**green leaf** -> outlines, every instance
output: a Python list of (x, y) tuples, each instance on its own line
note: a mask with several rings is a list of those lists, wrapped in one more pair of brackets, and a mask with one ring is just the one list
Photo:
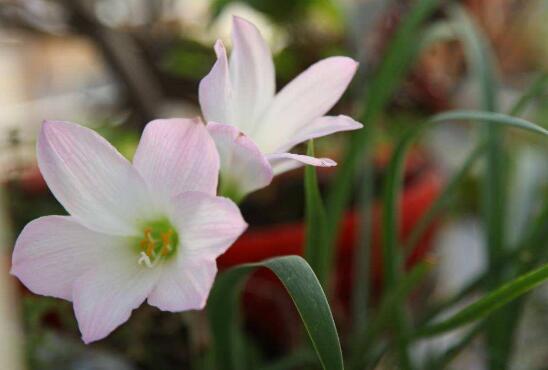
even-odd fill
[[(523, 260), (521, 274), (535, 267), (536, 260), (529, 257), (538, 256), (545, 245), (541, 242), (548, 239), (548, 203), (546, 201), (535, 222), (530, 223), (523, 240), (504, 257), (506, 261), (516, 261), (516, 259)], [(432, 220), (438, 215), (441, 210), (449, 201), (452, 194), (462, 181), (465, 175), (484, 150), (484, 144), (480, 144), (470, 153), (465, 162), (449, 181), (438, 198), (417, 223), (407, 241), (406, 250), (411, 251)], [(458, 293), (432, 306), (422, 317), (419, 321), (424, 323), (476, 291), (486, 282), (489, 272), (485, 272), (466, 286)], [(548, 73), (541, 73), (522, 95), (510, 110), (510, 115), (519, 115), (533, 99), (542, 94), (548, 82)]]
[(478, 82), (481, 94), (481, 105), (484, 110), (493, 111), (497, 110), (497, 84), (495, 70), (495, 56), (487, 39), (480, 31), (465, 9), (461, 5), (453, 4), (449, 10), (453, 27), (457, 36), (462, 42), (468, 66), (470, 70), (471, 77)]
[(522, 114), (532, 100), (542, 94), (546, 90), (546, 86), (548, 83), (548, 73), (542, 71), (535, 79), (533, 83), (530, 85), (526, 91), (513, 106), (509, 113), (510, 115), (515, 116)]
[[(388, 166), (385, 178), (383, 197), (382, 228), (383, 232), (382, 255), (384, 275), (384, 286), (385, 291), (389, 291), (396, 283), (399, 279), (403, 270), (402, 256), (399, 239), (400, 223), (399, 215), (400, 197), (403, 180), (403, 176), (406, 154), (412, 142), (424, 128), (424, 125), (420, 125), (407, 131), (398, 142)], [(400, 368), (404, 370), (412, 368), (410, 357), (408, 352), (407, 339), (408, 324), (406, 316), (405, 303), (405, 297), (401, 297), (401, 299), (395, 302), (394, 315), (396, 342)]]
[[(327, 228), (327, 221), (324, 207), (318, 185), (316, 170), (315, 166), (306, 166), (304, 180), (306, 205), (305, 209), (306, 227), (306, 243), (304, 251), (305, 258), (308, 262), (318, 278), (323, 288), (326, 288), (327, 281), (331, 271), (333, 256), (333, 246), (328, 244), (326, 236)], [(314, 144), (312, 139), (308, 144), (307, 155), (314, 156)]]
[[(448, 202), (452, 195), (474, 163), (485, 151), (485, 143), (480, 143), (470, 154), (463, 165), (449, 181), (440, 195), (426, 213), (421, 217), (407, 242), (406, 250), (410, 251), (417, 242), (432, 221)], [(440, 113), (430, 118), (428, 123), (438, 123), (450, 121), (468, 120), (481, 123), (487, 122), (514, 127), (544, 135), (548, 135), (548, 130), (524, 119), (510, 116), (505, 114), (479, 111), (456, 110)], [(396, 168), (389, 167), (387, 177), (388, 175), (389, 188), (385, 189), (384, 205), (388, 205), (390, 212), (384, 215), (385, 222), (392, 224), (392, 228), (383, 230), (384, 239), (392, 243), (395, 236), (394, 231), (396, 195), (394, 186), (398, 186), (393, 172)], [(390, 166), (398, 166), (401, 173), (402, 159), (410, 143), (418, 137), (426, 125), (422, 125), (417, 128), (409, 131), (398, 145), (393, 161), (397, 161)], [(388, 256), (394, 255), (393, 245), (386, 245)], [(388, 266), (387, 273), (391, 273), (395, 266)], [(385, 263), (394, 264), (393, 257)]]
[(373, 231), (374, 193), (375, 184), (374, 179), (374, 173), (372, 153), (367, 152), (364, 156), (362, 165), (363, 171), (362, 184), (358, 197), (358, 205), (359, 222), (357, 238), (353, 264), (352, 304), (353, 340), (357, 342), (369, 318), (369, 298), (371, 290), (371, 251)]
[(524, 119), (507, 115), (502, 113), (497, 113), (482, 111), (460, 110), (452, 110), (454, 111), (449, 111), (438, 114), (430, 118), (430, 122), (437, 123), (445, 121), (464, 120), (494, 123), (514, 127), (544, 135), (548, 135), (548, 131), (542, 127)]
[[(501, 127), (489, 123), (482, 131), (482, 135), (487, 147), (485, 172), (483, 177), (481, 198), (483, 221), (485, 229), (487, 256), (487, 267), (490, 273), (487, 282), (488, 288), (493, 288), (501, 282), (505, 272), (500, 265), (501, 256), (506, 246), (505, 224), (506, 224), (507, 173), (505, 153), (503, 146), (503, 132)], [(482, 110), (494, 112), (498, 110), (497, 83), (495, 75), (496, 59), (486, 38), (472, 18), (463, 7), (456, 5), (451, 8), (451, 14), (459, 33), (465, 52), (468, 67), (471, 71), (471, 79), (478, 82)], [(486, 326), (489, 369), (505, 368), (506, 360), (493, 355), (497, 352), (509, 352), (509, 349), (501, 349), (501, 338), (506, 335), (504, 327), (505, 313), (501, 312), (490, 319)]]
[[(412, 141), (416, 139), (426, 126), (424, 124), (410, 130), (405, 134), (397, 145), (392, 159), (387, 170), (384, 198), (385, 211), (383, 215), (383, 255), (389, 257), (384, 259), (385, 277), (387, 283), (396, 278), (397, 262), (397, 237), (398, 226), (397, 213), (398, 196), (400, 192), (403, 168), (405, 155)], [(429, 119), (429, 123), (438, 123), (446, 121), (469, 120), (481, 123), (487, 122), (515, 127), (548, 136), (548, 130), (523, 119), (499, 113), (477, 111), (455, 110), (437, 114)], [(412, 246), (418, 239), (424, 230), (450, 197), (451, 193), (454, 191), (474, 162), (484, 151), (484, 144), (480, 144), (469, 156), (463, 166), (451, 180), (433, 205), (420, 221), (417, 229), (410, 237), (409, 245)]]
[(424, 129), (425, 125), (419, 125), (407, 131), (397, 143), (386, 172), (383, 193), (382, 234), (382, 249), (384, 277), (385, 288), (389, 288), (395, 283), (398, 278), (402, 268), (399, 238), (400, 221), (399, 202), (403, 179), (403, 174), (406, 154), (412, 142), (419, 134)]
[(486, 316), (499, 309), (515, 299), (545, 282), (548, 278), (548, 264), (544, 264), (542, 267), (525, 274), (515, 279), (493, 291), (449, 318), (441, 322), (429, 325), (417, 331), (416, 337), (428, 337), (444, 333), (470, 323)]
[[(480, 143), (467, 157), (463, 164), (447, 183), (439, 196), (423, 216), (419, 220), (408, 238), (405, 250), (410, 252), (431, 223), (439, 214), (439, 213), (449, 202), (453, 194), (460, 185), (468, 172), (485, 151), (485, 143)], [(509, 116), (515, 116), (521, 114), (530, 102), (533, 99), (543, 92), (548, 82), (548, 73), (541, 73), (514, 105), (510, 111)], [(545, 134), (545, 130), (527, 121), (526, 128), (538, 133)], [(446, 112), (431, 119), (436, 122), (444, 121), (444, 116), (452, 112)], [(463, 115), (466, 111), (453, 111), (450, 117), (458, 112)], [(524, 128), (523, 126), (515, 124), (513, 126)], [(529, 128), (530, 125), (534, 125), (534, 127)]]
[[(530, 224), (525, 236), (518, 246), (506, 252), (503, 258), (503, 264), (520, 262), (519, 266), (519, 270), (522, 274), (542, 263), (548, 255), (548, 248), (545, 248), (548, 241), (548, 201), (546, 201), (539, 212), (534, 222)], [(423, 325), (430, 322), (430, 320), (444, 311), (448, 310), (481, 288), (489, 278), (489, 271), (485, 271), (464, 286), (459, 292), (448, 298), (431, 306), (418, 321)]]
[(521, 273), (533, 267), (548, 256), (548, 248), (546, 248), (546, 244), (548, 244), (548, 199), (545, 199), (539, 211), (534, 220), (530, 222), (524, 234), (525, 234), (518, 246), (508, 257), (513, 259), (518, 258), (522, 261), (519, 267)]
[[(319, 282), (312, 270), (303, 258), (296, 256), (283, 256), (256, 263), (246, 264), (235, 267), (223, 273), (218, 277), (209, 297), (208, 313), (213, 339), (213, 348), (217, 369), (228, 369), (241, 370), (237, 363), (238, 352), (232, 340), (237, 326), (237, 314), (239, 310), (238, 299), (240, 289), (245, 279), (251, 272), (260, 267), (266, 267), (276, 274), (290, 295), (298, 311), (321, 364), (324, 369), (335, 370), (343, 369), (343, 362), (341, 348), (335, 324), (327, 300)], [(265, 320), (271, 319), (265, 316)]]
[(434, 358), (428, 361), (426, 368), (430, 369), (434, 369), (441, 370), (446, 368), (477, 336), (481, 333), (486, 323), (482, 321), (477, 324), (464, 335), (458, 342), (447, 349), (438, 358)]

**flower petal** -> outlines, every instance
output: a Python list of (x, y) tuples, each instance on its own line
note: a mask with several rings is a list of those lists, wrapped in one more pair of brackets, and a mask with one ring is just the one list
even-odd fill
[(289, 153), (278, 153), (274, 154), (266, 155), (273, 167), (274, 175), (278, 175), (282, 173), (299, 167), (303, 165), (309, 165), (323, 167), (331, 167), (336, 166), (336, 162), (328, 158), (317, 158), (308, 156)]
[(232, 102), (232, 89), (230, 81), (230, 76), (226, 51), (222, 41), (218, 40), (214, 48), (217, 56), (217, 60), (209, 73), (200, 81), (199, 88), (199, 100), (202, 113), (207, 121), (214, 121), (231, 123), (233, 116), (232, 111), (233, 107)]
[(163, 268), (162, 274), (156, 286), (148, 297), (148, 303), (165, 311), (177, 312), (189, 310), (199, 310), (204, 308), (206, 302), (217, 272), (217, 268), (215, 260), (195, 258), (188, 256), (188, 258), (181, 258), (180, 260), (171, 262)]
[(68, 212), (84, 225), (96, 231), (124, 235), (132, 235), (138, 232), (135, 227), (140, 221), (139, 216), (153, 211), (146, 184), (140, 175), (126, 159), (103, 138), (93, 131), (78, 125), (66, 122), (46, 121), (42, 126), (37, 145), (38, 165), (51, 191)]
[(298, 76), (280, 91), (275, 97), (272, 103), (260, 120), (260, 125), (253, 134), (253, 138), (264, 153), (272, 153), (291, 142), (296, 133), (306, 125), (327, 113), (340, 98), (348, 86), (354, 75), (358, 64), (353, 59), (346, 57), (330, 57), (314, 64)]
[(186, 192), (172, 199), (173, 208), (171, 218), (174, 225), (178, 230), (180, 245), (179, 255), (185, 258), (189, 256), (205, 258), (213, 260), (226, 251), (245, 230), (248, 226), (243, 219), (239, 209), (232, 201), (226, 198), (213, 196), (199, 192)]
[(241, 196), (269, 185), (273, 178), (272, 169), (268, 161), (251, 139), (237, 128), (231, 125), (210, 122), (207, 126), (209, 132), (214, 140), (220, 155), (221, 167), (221, 185), (225, 190), (229, 188), (236, 192)]
[(94, 268), (110, 257), (111, 249), (122, 246), (126, 238), (97, 233), (83, 226), (70, 216), (47, 216), (35, 220), (27, 224), (17, 239), (13, 253), (11, 273), (17, 277), (27, 288), (36, 294), (44, 295), (68, 300), (72, 299), (72, 286), (75, 280), (86, 271)]
[(217, 121), (237, 125), (243, 132), (251, 133), (255, 124), (260, 116), (272, 101), (275, 91), (275, 77), (274, 66), (270, 50), (257, 28), (251, 23), (239, 17), (233, 17), (233, 29), (232, 33), (233, 49), (231, 53), (229, 67), (233, 92), (234, 116), (234, 122), (228, 121)]
[(170, 201), (171, 197), (183, 192), (197, 190), (214, 195), (216, 194), (219, 171), (219, 157), (214, 143), (201, 119), (161, 119), (150, 122), (145, 129), (134, 158), (134, 165), (149, 185), (154, 195), (161, 201), (165, 203)]
[(345, 115), (341, 115), (337, 116), (324, 116), (314, 120), (297, 131), (291, 139), (290, 141), (276, 151), (284, 152), (298, 144), (308, 140), (329, 135), (338, 132), (354, 130), (363, 128), (362, 124)]
[(82, 336), (83, 342), (88, 343), (102, 339), (108, 335), (120, 325), (128, 320), (131, 314), (132, 310), (140, 306), (155, 286), (162, 272), (162, 268), (150, 268), (138, 264), (138, 257), (129, 247), (119, 251), (94, 269), (88, 271), (77, 279), (74, 283), (72, 295), (74, 310)]

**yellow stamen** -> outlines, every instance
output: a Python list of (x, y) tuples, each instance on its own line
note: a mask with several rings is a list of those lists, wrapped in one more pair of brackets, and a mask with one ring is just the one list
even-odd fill
[(170, 241), (173, 234), (173, 230), (169, 228), (168, 232), (164, 233), (161, 234), (162, 244), (161, 252), (160, 252), (162, 256), (168, 255), (170, 251), (171, 253), (171, 248)]
[(146, 255), (150, 257), (153, 253), (154, 251), (155, 243), (150, 241), (149, 241), (147, 245), (146, 252), (145, 250)]
[(173, 234), (173, 230), (171, 229), (170, 229), (165, 233), (161, 233), (162, 245), (164, 246), (168, 245)]
[(138, 245), (139, 249), (139, 256), (138, 263), (141, 265), (145, 265), (148, 267), (154, 267), (161, 259), (168, 258), (174, 253), (178, 245), (178, 236), (176, 231), (167, 223), (161, 222), (143, 228), (143, 236)]
[(144, 239), (140, 241), (140, 246), (142, 250), (145, 250), (147, 246), (148, 242), (146, 239)]

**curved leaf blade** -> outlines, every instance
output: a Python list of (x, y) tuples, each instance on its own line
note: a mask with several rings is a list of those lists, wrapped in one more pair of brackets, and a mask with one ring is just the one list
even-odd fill
[(441, 322), (429, 325), (417, 331), (416, 337), (428, 337), (441, 334), (472, 322), (486, 316), (515, 299), (545, 282), (548, 278), (548, 264), (545, 264), (539, 268), (523, 275), (498, 288), (477, 301), (471, 304), (451, 317)]
[(457, 120), (471, 120), (481, 122), (491, 122), (514, 127), (540, 134), (548, 136), (548, 131), (542, 127), (524, 119), (507, 115), (502, 113), (498, 113), (483, 111), (459, 110), (452, 110), (435, 115), (430, 118), (430, 122), (436, 123)]
[(306, 261), (301, 256), (284, 256), (270, 259), (265, 261), (237, 266), (220, 275), (211, 292), (208, 305), (208, 315), (213, 336), (213, 347), (217, 369), (238, 369), (236, 357), (239, 349), (234, 348), (233, 340), (237, 332), (237, 319), (239, 290), (245, 279), (251, 272), (260, 267), (266, 267), (276, 274), (293, 300), (322, 367), (327, 370), (344, 370), (341, 348), (336, 328), (327, 299), (316, 276)]

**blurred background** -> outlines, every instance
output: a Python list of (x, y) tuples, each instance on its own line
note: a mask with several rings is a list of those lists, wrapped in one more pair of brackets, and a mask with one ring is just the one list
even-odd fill
[[(96, 129), (130, 159), (146, 122), (158, 117), (192, 117), (200, 114), (197, 102), (198, 84), (215, 62), (212, 44), (219, 37), (230, 46), (231, 17), (236, 14), (254, 22), (270, 45), (276, 64), (278, 89), (311, 64), (330, 55), (347, 55), (361, 61), (357, 77), (334, 111), (358, 117), (364, 93), (400, 21), (415, 6), (412, 0), (15, 0), (0, 0), (0, 242), (3, 249), (0, 276), (0, 368), (59, 370), (191, 369), (209, 368), (204, 357), (210, 343), (204, 313), (196, 312), (176, 315), (141, 306), (128, 322), (105, 340), (87, 347), (81, 343), (70, 303), (32, 295), (8, 274), (14, 240), (24, 225), (38, 216), (65, 213), (47, 189), (36, 165), (35, 141), (41, 122), (46, 119), (72, 121)], [(480, 91), (469, 70), (462, 45), (440, 28), (422, 48), (415, 64), (396, 90), (379, 122), (362, 122), (380, 127), (374, 146), (374, 181), (380, 181), (394, 143), (406, 128), (419, 124), (434, 113), (453, 108), (480, 109)], [(427, 304), (456, 293), (485, 270), (484, 229), (480, 221), (479, 178), (481, 163), (468, 172), (451, 205), (429, 227), (409, 254), (408, 265), (427, 258), (434, 260), (433, 272), (412, 297), (412, 308), (420, 313)], [(463, 0), (454, 2), (462, 5), (491, 45), (497, 66), (500, 111), (507, 112), (539, 74), (548, 71), (548, 0)], [(252, 195), (241, 206), (250, 229), (219, 262), (221, 268), (285, 253), (301, 253), (304, 235), (302, 169), (278, 177), (273, 185)], [(458, 170), (477, 142), (476, 132), (469, 124), (435, 125), (424, 134), (407, 159), (401, 205), (402, 235), (409, 234), (418, 218), (438, 196), (447, 179)], [(243, 308), (246, 328), (254, 348), (253, 356), (267, 362), (291, 351), (305, 340), (290, 301), (269, 274), (260, 271), (246, 285)], [(548, 148), (544, 140), (516, 132), (509, 141), (509, 162), (507, 236), (510, 243), (519, 240), (537, 207), (548, 198)], [(548, 291), (545, 286), (530, 296), (516, 330), (509, 369), (545, 369), (548, 362)], [(353, 253), (359, 226), (352, 204), (343, 218), (332, 289), (332, 308), (342, 337), (352, 326), (349, 311)], [(454, 368), (484, 369), (485, 343), (479, 339), (472, 342), (453, 362)], [(346, 146), (348, 133), (317, 141), (317, 153), (340, 160)], [(548, 126), (548, 94), (542, 93), (521, 115), (544, 127)], [(451, 345), (459, 332), (419, 344), (412, 351), (418, 361)], [(371, 278), (378, 278), (378, 222), (374, 222)], [(318, 170), (322, 191), (336, 175), (333, 170)], [(442, 8), (427, 18), (432, 30), (448, 14)], [(374, 286), (371, 302), (379, 294)], [(372, 208), (383, 207), (376, 200)]]

